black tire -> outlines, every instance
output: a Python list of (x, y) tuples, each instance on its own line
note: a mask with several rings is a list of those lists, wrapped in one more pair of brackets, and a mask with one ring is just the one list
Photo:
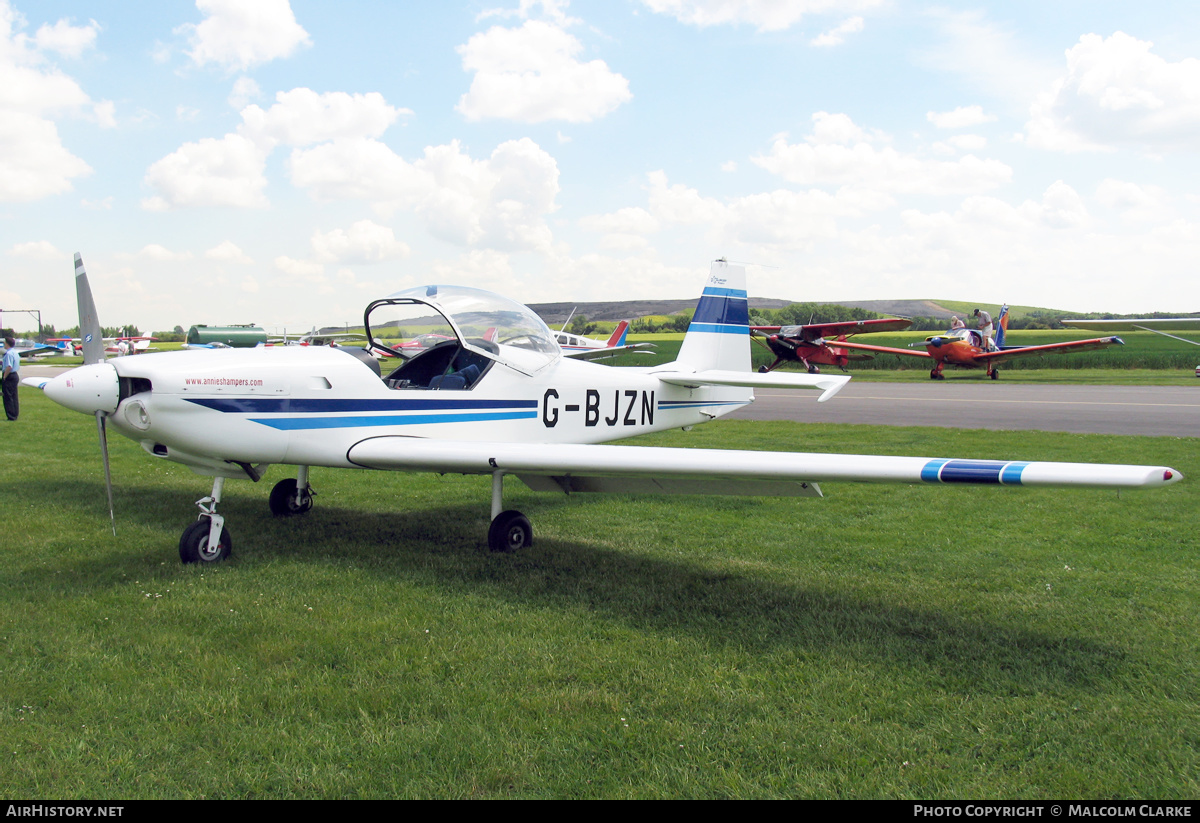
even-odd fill
[(930, 371), (930, 378), (935, 380), (940, 378), (940, 376), (936, 368)]
[(807, 369), (809, 374), (820, 374), (820, 368), (816, 365), (809, 365)]
[(181, 560), (184, 564), (199, 563), (214, 563), (224, 561), (231, 555), (232, 547), (231, 535), (228, 528), (223, 528), (217, 549), (213, 551), (209, 550), (208, 541), (210, 526), (210, 521), (206, 518), (202, 518), (189, 526), (182, 534), (179, 544), (179, 552)]
[(269, 508), (273, 515), (280, 517), (287, 517), (307, 513), (313, 506), (312, 494), (306, 490), (299, 506), (296, 502), (297, 481), (293, 478), (288, 478), (278, 482), (272, 489), (269, 499)]
[(521, 512), (513, 510), (503, 512), (494, 519), (489, 528), (488, 539), (489, 547), (492, 551), (507, 553), (531, 546), (533, 542), (533, 535), (530, 522)]
[(999, 373), (999, 368), (993, 368), (990, 377), (994, 380), (998, 379)]

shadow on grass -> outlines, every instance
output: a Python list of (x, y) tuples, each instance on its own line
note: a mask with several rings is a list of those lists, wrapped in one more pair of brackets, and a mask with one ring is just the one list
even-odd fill
[[(750, 654), (790, 652), (881, 662), (897, 668), (935, 670), (949, 687), (964, 693), (1022, 694), (1066, 686), (1094, 689), (1120, 672), (1126, 656), (1119, 648), (1064, 633), (1048, 634), (1021, 627), (1022, 614), (1001, 621), (962, 616), (938, 609), (892, 603), (835, 588), (785, 584), (684, 559), (662, 559), (588, 543), (538, 538), (532, 548), (511, 555), (492, 554), (486, 547), (487, 502), (381, 512), (321, 504), (306, 517), (283, 519), (270, 516), (261, 495), (242, 495), (221, 503), (234, 539), (234, 557), (228, 567), (243, 570), (281, 561), (352, 566), (358, 573), (424, 585), (431, 579), (441, 588), (528, 607), (591, 612), (598, 618), (650, 632), (689, 636), (720, 649), (736, 648)], [(71, 557), (70, 583), (84, 591), (103, 589), (129, 577), (133, 557), (145, 558), (147, 573), (176, 561), (176, 539), (196, 514), (197, 490), (139, 489), (125, 487), (118, 502), (118, 538), (111, 549)], [(57, 502), (104, 513), (103, 484), (80, 479), (53, 484)], [(28, 573), (65, 584), (61, 562)], [(22, 493), (39, 494), (36, 482)], [(143, 536), (131, 542), (130, 526)]]

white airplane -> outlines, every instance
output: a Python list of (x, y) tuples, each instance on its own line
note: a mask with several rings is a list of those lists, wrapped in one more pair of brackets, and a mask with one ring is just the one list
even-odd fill
[(87, 364), (50, 380), (26, 379), (57, 403), (97, 418), (112, 518), (112, 499), (106, 440), (107, 423), (160, 459), (174, 461), (213, 478), (211, 494), (199, 501), (199, 519), (184, 531), (178, 546), (183, 562), (218, 562), (231, 554), (231, 534), (218, 510), (226, 479), (244, 477), (257, 481), (272, 463), (296, 465), (297, 477), (281, 480), (270, 493), (270, 511), (279, 516), (303, 514), (313, 506), (310, 466), (489, 475), (492, 479), (489, 547), (508, 552), (533, 543), (529, 519), (502, 506), (503, 478), (514, 474), (533, 489), (567, 493), (596, 492), (822, 496), (816, 482), (830, 480), (913, 483), (977, 483), (1026, 486), (1159, 487), (1179, 481), (1182, 475), (1168, 467), (633, 447), (596, 444), (636, 434), (706, 422), (753, 401), (752, 387), (820, 389), (825, 402), (847, 383), (849, 376), (751, 372), (745, 270), (722, 261), (715, 261), (676, 362), (659, 366), (620, 369), (565, 358), (548, 327), (526, 306), (480, 289), (438, 286), (410, 289), (370, 303), (365, 312), (365, 330), (373, 346), (387, 349), (375, 333), (438, 320), (454, 336), (405, 360), (388, 375), (362, 348), (286, 347), (153, 354), (105, 362), (99, 344), (98, 321), (81, 258), (76, 254), (76, 279)]
[(553, 334), (562, 349), (564, 356), (582, 360), (587, 360), (607, 358), (624, 351), (639, 350), (653, 347), (652, 343), (625, 343), (629, 327), (629, 321), (621, 321), (607, 340), (598, 340), (570, 333), (563, 330)]

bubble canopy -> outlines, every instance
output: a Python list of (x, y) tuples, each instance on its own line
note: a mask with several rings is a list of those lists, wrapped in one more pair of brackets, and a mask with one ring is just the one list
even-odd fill
[(464, 347), (525, 374), (533, 374), (560, 358), (561, 350), (546, 324), (526, 306), (495, 293), (465, 286), (418, 286), (370, 303), (364, 314), (365, 331), (372, 346), (409, 359), (426, 346), (455, 339)]

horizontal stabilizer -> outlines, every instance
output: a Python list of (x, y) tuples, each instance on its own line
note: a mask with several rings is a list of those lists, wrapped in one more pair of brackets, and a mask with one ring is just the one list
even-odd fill
[(788, 389), (819, 389), (823, 392), (817, 402), (824, 402), (838, 393), (850, 380), (850, 376), (836, 375), (786, 373), (775, 372), (764, 373), (712, 370), (695, 372), (671, 371), (655, 371), (653, 376), (668, 384), (684, 386), (700, 386), (704, 385)]

